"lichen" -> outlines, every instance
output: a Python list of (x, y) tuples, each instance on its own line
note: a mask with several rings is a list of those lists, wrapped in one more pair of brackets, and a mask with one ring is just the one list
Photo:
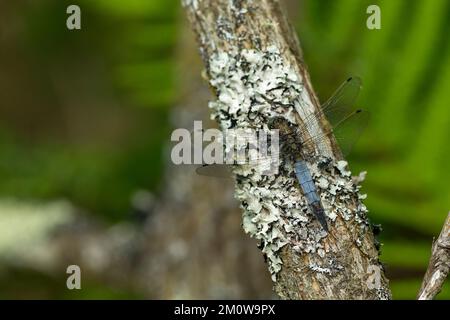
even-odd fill
[[(217, 100), (209, 102), (209, 106), (212, 110), (212, 118), (218, 121), (222, 129), (249, 128), (267, 130), (268, 119), (277, 116), (281, 116), (296, 124), (296, 113), (303, 120), (310, 116), (314, 109), (302, 82), (297, 76), (296, 71), (285, 62), (277, 48), (272, 46), (263, 51), (245, 49), (239, 52), (217, 52), (210, 57), (209, 66), (210, 83), (216, 90)], [(234, 171), (237, 177), (235, 195), (240, 202), (243, 210), (243, 227), (246, 232), (260, 241), (263, 252), (267, 258), (268, 266), (274, 282), (283, 263), (279, 255), (281, 247), (289, 245), (298, 253), (316, 253), (323, 258), (329, 248), (325, 248), (322, 241), (327, 235), (313, 216), (301, 192), (293, 171), (293, 162), (283, 161), (280, 167), (279, 174), (262, 177), (252, 166), (235, 166)], [(366, 207), (360, 203), (359, 186), (352, 178), (345, 161), (335, 161), (325, 146), (316, 146), (316, 154), (307, 162), (322, 201), (327, 217), (334, 222), (338, 216), (345, 220), (356, 219), (362, 228), (367, 228), (368, 224), (365, 217), (367, 212)], [(319, 122), (308, 121), (306, 130), (312, 134), (320, 130)], [(313, 266), (312, 270), (325, 273), (330, 267)], [(360, 176), (356, 182), (361, 182), (365, 176)]]
[(308, 268), (312, 271), (322, 274), (325, 274), (330, 276), (339, 272), (343, 270), (343, 266), (339, 265), (334, 259), (330, 258), (325, 260), (325, 265), (318, 265), (317, 263), (311, 262), (309, 264)]

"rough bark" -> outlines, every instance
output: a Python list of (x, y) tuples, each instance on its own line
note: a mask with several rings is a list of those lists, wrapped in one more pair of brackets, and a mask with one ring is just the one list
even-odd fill
[(450, 271), (450, 212), (449, 212), (441, 232), (437, 240), (434, 241), (432, 247), (430, 261), (419, 292), (418, 297), (419, 300), (432, 300), (440, 291)]
[[(292, 174), (292, 164), (284, 163), (278, 175), (263, 179), (253, 168), (241, 167), (234, 168), (234, 173), (239, 176), (235, 186), (235, 194), (243, 209), (243, 225), (246, 232), (260, 241), (261, 247), (274, 281), (274, 289), (281, 298), (290, 299), (388, 299), (391, 295), (378, 255), (372, 230), (366, 216), (367, 210), (361, 201), (364, 197), (359, 194), (359, 179), (352, 179), (335, 141), (332, 137), (310, 147), (315, 156), (308, 165), (320, 190), (321, 197), (331, 226), (329, 233), (324, 232), (312, 216), (302, 194)], [(267, 120), (274, 116), (281, 116), (305, 128), (304, 135), (315, 136), (326, 131), (330, 127), (323, 115), (314, 118), (315, 123), (311, 124), (310, 115), (316, 112), (320, 114), (320, 104), (313, 90), (301, 53), (298, 41), (277, 1), (273, 0), (250, 1), (232, 0), (184, 0), (183, 4), (192, 27), (197, 35), (199, 48), (211, 86), (218, 98), (209, 105), (222, 130), (230, 128), (253, 128), (267, 130)]]

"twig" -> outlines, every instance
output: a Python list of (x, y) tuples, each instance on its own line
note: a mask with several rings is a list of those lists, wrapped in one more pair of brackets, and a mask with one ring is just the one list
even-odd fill
[(437, 240), (433, 242), (431, 258), (418, 295), (418, 300), (432, 300), (440, 292), (445, 280), (449, 274), (450, 268), (450, 212), (449, 212), (441, 232)]

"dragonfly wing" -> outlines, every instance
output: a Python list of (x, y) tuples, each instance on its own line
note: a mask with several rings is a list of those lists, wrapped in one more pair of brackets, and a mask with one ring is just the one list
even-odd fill
[(333, 126), (337, 125), (340, 121), (355, 111), (356, 108), (354, 106), (355, 101), (358, 96), (362, 86), (362, 80), (358, 77), (351, 77), (344, 82), (336, 91), (322, 106), (322, 110), (331, 125)]
[(362, 80), (358, 77), (350, 77), (345, 81), (327, 101), (323, 104), (322, 109), (330, 124), (335, 138), (339, 145), (343, 155), (348, 155), (366, 127), (370, 116), (368, 112), (355, 108), (355, 102), (359, 94), (362, 87)]
[(360, 137), (364, 130), (366, 128), (370, 118), (370, 113), (366, 111), (362, 110), (356, 110), (345, 118), (332, 129), (334, 136), (340, 147), (342, 154), (345, 156), (349, 154)]
[[(324, 139), (328, 139), (331, 134), (333, 134), (340, 146), (343, 155), (347, 155), (357, 141), (368, 122), (369, 117), (369, 113), (355, 107), (354, 103), (361, 89), (362, 83), (360, 77), (351, 77), (345, 81), (327, 101), (323, 104), (322, 109), (332, 128), (326, 132), (320, 135), (311, 137), (304, 141), (304, 143), (312, 142), (314, 144), (320, 144)], [(306, 136), (310, 133), (305, 132), (306, 128), (313, 127), (321, 115), (314, 113), (306, 117), (304, 122), (305, 128), (300, 131), (301, 136)]]
[[(361, 79), (357, 77), (351, 77), (344, 82), (326, 102), (322, 105), (321, 109), (331, 126), (335, 126), (343, 119), (355, 111), (354, 103), (361, 89)], [(315, 112), (308, 114), (302, 122), (304, 123), (306, 128), (314, 125), (321, 116), (319, 112)]]
[(228, 164), (204, 164), (196, 168), (196, 172), (200, 175), (219, 177), (227, 177), (231, 176), (231, 169), (232, 164), (241, 165), (254, 168), (264, 172), (270, 171), (273, 167), (278, 165), (280, 157), (279, 152), (279, 148), (269, 147), (265, 138), (258, 139), (258, 137), (252, 130), (240, 130), (236, 131), (228, 131), (223, 140), (223, 156), (226, 158), (222, 159)]
[[(219, 146), (223, 144), (223, 142), (221, 139), (217, 140), (214, 138), (211, 139), (211, 141), (206, 141), (202, 138), (206, 131), (205, 129), (190, 129), (191, 147), (191, 156), (193, 156), (195, 152), (201, 152), (202, 159), (203, 161), (203, 152), (209, 143), (213, 142), (219, 144)], [(231, 170), (227, 165), (213, 164), (209, 165), (204, 163), (199, 165), (195, 165), (195, 171), (198, 175), (214, 177), (218, 177), (222, 178), (231, 177), (230, 170)], [(196, 150), (195, 142), (199, 138), (201, 142), (200, 149)], [(216, 128), (215, 130), (220, 133)]]
[(356, 110), (336, 123), (334, 127), (326, 132), (316, 136), (311, 137), (303, 141), (304, 144), (311, 143), (317, 145), (329, 139), (333, 134), (340, 147), (341, 151), (344, 156), (349, 154), (357, 141), (366, 127), (367, 126), (370, 115), (367, 111), (362, 110), (358, 109), (360, 110)]

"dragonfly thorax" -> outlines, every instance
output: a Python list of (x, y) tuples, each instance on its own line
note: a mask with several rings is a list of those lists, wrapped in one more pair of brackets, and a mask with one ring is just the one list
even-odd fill
[(281, 117), (276, 117), (271, 119), (270, 118), (268, 125), (271, 130), (278, 130), (279, 136), (279, 140), (282, 154), (284, 158), (288, 158), (292, 160), (297, 160), (301, 158), (302, 150), (302, 146), (298, 132), (297, 128), (287, 120)]

